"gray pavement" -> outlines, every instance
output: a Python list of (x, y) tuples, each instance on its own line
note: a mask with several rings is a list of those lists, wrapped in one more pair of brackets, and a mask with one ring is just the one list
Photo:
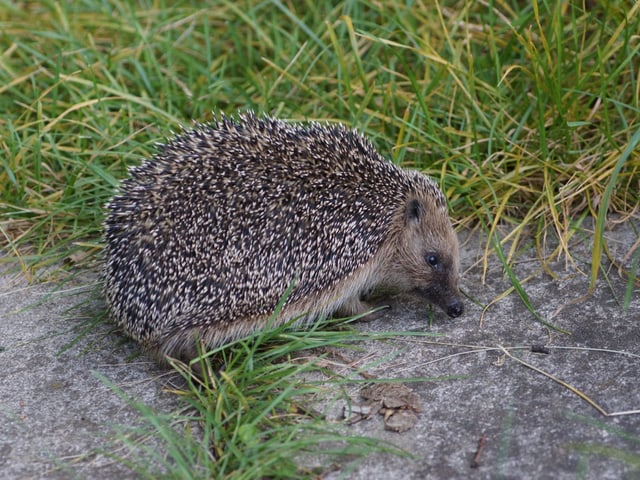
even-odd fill
[[(358, 328), (369, 331), (412, 330), (437, 333), (438, 337), (400, 338), (391, 342), (363, 342), (361, 352), (347, 351), (344, 355), (367, 357), (370, 362), (396, 351), (401, 353), (368, 371), (372, 375), (393, 378), (430, 377), (435, 381), (407, 383), (421, 398), (424, 409), (413, 429), (400, 433), (385, 430), (381, 415), (347, 427), (350, 432), (387, 440), (413, 453), (411, 459), (382, 454), (371, 455), (349, 475), (351, 479), (518, 479), (640, 479), (640, 414), (605, 416), (575, 392), (521, 363), (518, 359), (552, 375), (585, 394), (609, 414), (640, 410), (640, 288), (635, 285), (628, 310), (621, 309), (627, 282), (606, 259), (593, 296), (577, 301), (588, 292), (590, 234), (586, 232), (572, 239), (573, 263), (562, 259), (548, 265), (555, 278), (542, 270), (534, 248), (519, 253), (514, 269), (541, 316), (572, 333), (568, 336), (550, 330), (536, 321), (513, 292), (486, 309), (468, 300), (465, 316), (453, 320), (436, 311), (429, 327), (426, 303), (409, 295), (391, 298), (391, 308), (375, 320), (358, 322)], [(96, 371), (121, 388), (126, 394), (158, 410), (170, 412), (178, 400), (164, 389), (173, 376), (146, 358), (109, 323), (95, 322), (102, 309), (93, 274), (64, 287), (53, 284), (27, 285), (22, 276), (5, 272), (0, 278), (0, 478), (9, 479), (38, 478), (135, 478), (134, 474), (104, 454), (114, 448), (114, 425), (139, 425), (140, 415), (96, 376)], [(498, 261), (492, 258), (483, 282), (481, 264), (482, 236), (462, 233), (463, 291), (485, 306), (511, 286)], [(618, 224), (607, 234), (610, 258), (630, 266), (629, 253), (639, 240), (640, 220)], [(481, 438), (484, 442), (475, 468), (470, 467)], [(532, 353), (531, 345), (545, 345), (550, 353)], [(357, 400), (359, 386), (354, 386), (349, 395)], [(500, 346), (508, 350), (515, 359), (505, 355)], [(339, 471), (328, 475), (338, 479)]]

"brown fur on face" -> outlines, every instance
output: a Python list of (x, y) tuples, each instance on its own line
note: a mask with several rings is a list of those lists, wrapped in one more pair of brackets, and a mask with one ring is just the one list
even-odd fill
[(464, 308), (458, 286), (459, 274), (459, 247), (457, 237), (450, 222), (446, 206), (422, 195), (407, 199), (404, 210), (397, 213), (390, 236), (385, 245), (386, 259), (381, 270), (380, 284), (392, 286), (402, 291), (412, 291), (418, 293), (432, 303), (438, 306), (451, 317), (458, 317), (463, 313)]

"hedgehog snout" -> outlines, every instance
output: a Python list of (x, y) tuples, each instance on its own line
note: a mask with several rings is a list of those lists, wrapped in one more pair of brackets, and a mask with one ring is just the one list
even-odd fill
[(449, 316), (454, 318), (462, 315), (464, 311), (464, 306), (461, 300), (456, 299), (447, 305), (446, 312)]
[(415, 289), (418, 293), (425, 297), (428, 301), (437, 306), (449, 316), (453, 318), (461, 316), (464, 312), (464, 305), (456, 288), (454, 293), (449, 291), (442, 285), (438, 285), (438, 286), (422, 287)]

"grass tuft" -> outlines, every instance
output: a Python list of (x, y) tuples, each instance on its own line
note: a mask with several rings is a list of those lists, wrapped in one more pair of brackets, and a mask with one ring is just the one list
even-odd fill
[[(327, 347), (350, 346), (356, 341), (371, 340), (371, 336), (353, 331), (344, 321), (324, 320), (304, 331), (290, 331), (287, 326), (266, 329), (247, 338), (216, 349), (196, 361), (201, 373), (194, 375), (190, 366), (174, 361), (174, 367), (183, 376), (184, 384), (171, 391), (182, 398), (187, 406), (179, 411), (166, 414), (155, 412), (144, 405), (127, 399), (144, 417), (146, 430), (120, 431), (118, 438), (130, 455), (116, 457), (143, 478), (225, 478), (244, 479), (267, 478), (317, 478), (339, 460), (354, 463), (372, 453), (388, 452), (397, 455), (410, 455), (393, 445), (374, 439), (352, 435), (335, 416), (335, 402), (350, 401), (344, 388), (360, 381), (357, 370), (346, 376), (327, 369)], [(399, 334), (388, 334), (384, 338), (391, 338)], [(110, 386), (124, 397), (115, 385)], [(144, 442), (151, 438), (153, 445)]]

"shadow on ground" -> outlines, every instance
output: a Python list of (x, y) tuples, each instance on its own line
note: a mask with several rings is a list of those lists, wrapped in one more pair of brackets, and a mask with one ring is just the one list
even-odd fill
[[(512, 286), (496, 259), (490, 262), (483, 279), (483, 267), (479, 262), (483, 246), (476, 236), (463, 234), (463, 290), (478, 303), (468, 301), (465, 316), (452, 320), (435, 311), (429, 327), (429, 306), (410, 296), (392, 298), (391, 308), (374, 321), (358, 323), (358, 328), (369, 331), (417, 330), (433, 332), (437, 337), (403, 338), (391, 343), (362, 344), (366, 352), (344, 354), (366, 356), (370, 362), (391, 354), (390, 358), (367, 373), (386, 378), (430, 378), (434, 380), (407, 384), (421, 397), (424, 409), (413, 428), (401, 433), (386, 431), (380, 414), (347, 427), (354, 433), (387, 440), (413, 453), (413, 460), (381, 454), (369, 457), (348, 475), (354, 479), (547, 478), (640, 479), (640, 414), (613, 415), (640, 409), (640, 289), (635, 285), (628, 309), (622, 309), (628, 282), (607, 259), (595, 290), (588, 299), (589, 233), (575, 236), (573, 261), (553, 262), (544, 271), (534, 248), (520, 253), (513, 269), (541, 317), (572, 334), (561, 334), (539, 323), (514, 292), (483, 309)], [(126, 456), (128, 452), (114, 448), (114, 425), (137, 426), (140, 415), (97, 376), (103, 375), (131, 397), (163, 412), (176, 408), (176, 398), (163, 390), (171, 375), (144, 356), (136, 356), (138, 346), (127, 341), (107, 323), (94, 324), (99, 303), (69, 310), (91, 296), (88, 290), (54, 290), (51, 284), (28, 286), (21, 278), (6, 274), (0, 278), (0, 359), (3, 365), (0, 395), (0, 472), (5, 479), (44, 478), (134, 478), (133, 473), (104, 453)], [(627, 255), (637, 243), (640, 224), (626, 222), (608, 232), (609, 259), (628, 266), (632, 259)], [(528, 364), (570, 385), (575, 391), (520, 362)], [(530, 346), (545, 346), (547, 353), (533, 352)], [(349, 393), (356, 399), (359, 386)], [(596, 407), (576, 392), (586, 395)], [(337, 479), (340, 471), (328, 475)]]

